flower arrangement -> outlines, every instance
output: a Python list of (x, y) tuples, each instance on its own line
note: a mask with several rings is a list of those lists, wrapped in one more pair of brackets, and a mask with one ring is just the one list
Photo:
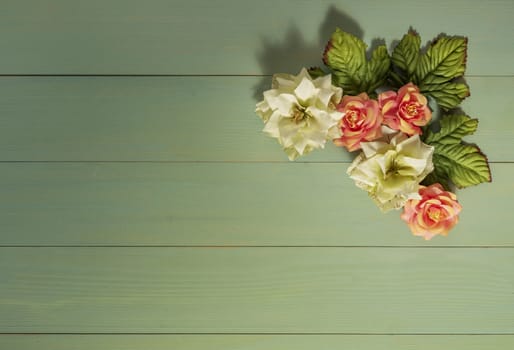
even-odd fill
[(404, 209), (400, 216), (407, 224), (413, 234), (428, 240), (437, 235), (446, 235), (457, 224), (461, 208), (454, 190), (491, 181), (491, 174), (487, 158), (476, 145), (463, 142), (463, 137), (475, 133), (479, 121), (468, 116), (458, 109), (461, 102), (470, 95), (468, 86), (463, 79), (467, 56), (467, 37), (440, 35), (422, 51), (420, 36), (412, 29), (399, 41), (390, 54), (384, 44), (379, 46), (366, 58), (367, 46), (362, 40), (337, 28), (325, 48), (323, 60), (327, 70), (317, 67), (303, 70), (297, 75), (273, 74), (271, 89), (263, 93), (263, 100), (256, 105), (256, 112), (265, 124), (263, 131), (278, 141), (291, 161), (317, 149), (323, 149), (328, 140), (350, 152), (360, 151), (346, 172), (358, 187), (365, 190), (383, 212), (393, 209)]

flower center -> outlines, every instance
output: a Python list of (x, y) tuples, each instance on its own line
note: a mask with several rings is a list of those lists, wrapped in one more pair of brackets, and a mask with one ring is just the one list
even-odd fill
[(390, 167), (391, 168), (388, 168), (384, 176), (386, 180), (393, 176), (399, 175), (399, 166), (398, 168), (396, 164), (393, 160), (393, 162)]
[(418, 113), (418, 108), (416, 104), (414, 103), (409, 103), (405, 108), (406, 111), (408, 115), (412, 116), (416, 116)]
[(444, 214), (442, 213), (440, 208), (436, 208), (432, 207), (428, 209), (428, 215), (431, 220), (436, 221), (436, 222), (440, 220), (443, 215), (444, 218)]
[(399, 175), (399, 172), (401, 168), (397, 161), (396, 156), (397, 158), (396, 152), (392, 151), (388, 151), (386, 154), (387, 158), (386, 165), (386, 171), (384, 175), (384, 180), (388, 181), (390, 180), (394, 181), (395, 180), (390, 177), (395, 177)]
[(360, 113), (358, 111), (352, 110), (348, 110), (345, 114), (345, 119), (348, 126), (353, 129), (354, 128), (356, 128), (359, 123), (361, 119)]
[(305, 107), (301, 106), (295, 106), (292, 114), (294, 122), (297, 124), (304, 120), (308, 119), (313, 116), (311, 115), (307, 112), (307, 111)]

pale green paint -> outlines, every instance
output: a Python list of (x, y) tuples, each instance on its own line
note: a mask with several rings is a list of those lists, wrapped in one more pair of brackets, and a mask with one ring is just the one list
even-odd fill
[(421, 33), (423, 43), (442, 33), (470, 36), (469, 75), (491, 75), (514, 74), (512, 59), (514, 52), (514, 28), (512, 24), (514, 9), (512, 0), (441, 0), (379, 1), (375, 0), (343, 1), (322, 0), (312, 1), (280, 0), (243, 1), (239, 0), (146, 0), (143, 5), (139, 0), (44, 0), (3, 0), (0, 15), (0, 73), (108, 73), (229, 74), (250, 74), (273, 73), (277, 71), (296, 71), (303, 66), (320, 65), (323, 47), (336, 26), (362, 35), (369, 44), (373, 38), (386, 38), (389, 45), (393, 39), (400, 39), (411, 25)]
[(0, 248), (1, 287), (0, 292), (0, 332), (78, 332), (125, 333), (129, 332), (242, 333), (324, 333), (510, 333), (514, 327), (514, 271), (511, 266), (514, 256), (514, 249), (389, 248), (101, 248)]
[(463, 207), (460, 222), (447, 238), (437, 237), (429, 242), (413, 236), (396, 211), (382, 214), (365, 192), (358, 189), (346, 174), (347, 164), (278, 163), (154, 164), (145, 163), (91, 164), (20, 164), (0, 164), (0, 220), (3, 228), (0, 244), (74, 245), (123, 244), (149, 245), (396, 245), (411, 246), (450, 245), (454, 246), (471, 245), (514, 245), (512, 230), (512, 199), (514, 195), (514, 164), (494, 164), (493, 169), (493, 182), (457, 192)]
[(477, 350), (510, 349), (514, 347), (514, 336), (365, 336), (346, 336), (336, 335), (324, 336), (314, 335), (264, 336), (246, 335), (242, 336), (236, 335), (205, 335), (201, 336), (193, 335), (173, 335), (161, 336), (149, 335), (113, 336), (109, 335), (95, 336), (83, 336), (79, 335), (67, 336), (44, 335), (30, 336), (25, 335), (21, 336), (0, 336), (0, 347), (11, 350), (171, 350), (282, 350), (286, 349), (305, 350), (335, 350), (339, 349), (362, 350), (392, 349), (397, 350), (454, 350), (458, 349)]
[[(186, 161), (288, 161), (277, 142), (262, 133), (263, 123), (254, 112), (256, 100), (253, 95), (260, 81), (270, 87), (270, 77), (184, 77), (162, 78), (125, 78), (0, 78), (0, 160), (105, 161), (133, 160)], [(514, 107), (511, 96), (514, 89), (514, 78), (510, 77), (468, 78), (472, 96), (462, 104), (466, 113), (481, 120), (477, 134), (467, 139), (477, 142), (492, 161), (513, 161), (514, 157)], [(329, 144), (325, 150), (314, 152), (298, 161), (349, 161), (352, 157), (343, 149)]]
[[(440, 32), (465, 35), (470, 39), (467, 74), (472, 96), (462, 106), (471, 116), (480, 118), (479, 132), (469, 140), (477, 142), (493, 161), (511, 163), (493, 165), (493, 183), (458, 192), (464, 208), (459, 225), (449, 236), (428, 242), (412, 237), (395, 212), (383, 216), (345, 174), (349, 155), (331, 145), (301, 161), (338, 163), (289, 164), (275, 142), (261, 134), (262, 124), (253, 112), (256, 100), (269, 85), (270, 77), (156, 77), (152, 78), (0, 77), (0, 161), (22, 161), (0, 164), (0, 245), (36, 245), (32, 248), (0, 247), (0, 332), (35, 332), (74, 333), (189, 332), (193, 335), (0, 335), (1, 350), (127, 349), (304, 350), (319, 349), (472, 350), (513, 348), (514, 310), (514, 252), (512, 234), (514, 137), (513, 110), (514, 4), (511, 0), (358, 1), (234, 0), (150, 0), (143, 2), (132, 0), (4, 0), (0, 7), (0, 74), (176, 74), (259, 75), (280, 72), (296, 73), (300, 67), (319, 64), (323, 47), (335, 25), (361, 34), (368, 43), (374, 38), (399, 39), (410, 25), (420, 32), (424, 43)], [(286, 245), (290, 248), (142, 248), (43, 248), (38, 245), (104, 245)], [(414, 333), (419, 335), (198, 335), (202, 332), (255, 332)], [(301, 248), (294, 245), (397, 245), (405, 248)], [(47, 163), (27, 164), (23, 161), (107, 161), (87, 164)], [(163, 161), (172, 163), (113, 163), (109, 161)], [(421, 333), (461, 333), (453, 336), (425, 335)], [(477, 336), (472, 333), (509, 334)], [(454, 248), (429, 248), (443, 244)], [(208, 161), (213, 163), (174, 163)]]

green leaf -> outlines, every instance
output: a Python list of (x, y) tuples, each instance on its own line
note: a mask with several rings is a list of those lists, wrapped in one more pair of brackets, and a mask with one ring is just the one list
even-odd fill
[(400, 87), (406, 84), (407, 84), (409, 79), (404, 77), (401, 73), (395, 72), (392, 68), (389, 73), (390, 82), (393, 87)]
[(419, 85), (420, 91), (424, 94), (431, 96), (436, 99), (437, 102), (440, 107), (445, 110), (449, 110), (454, 108), (458, 106), (462, 101), (464, 99), (470, 95), (469, 88), (465, 83), (459, 83), (448, 82), (441, 84), (428, 84), (422, 83)]
[(327, 75), (328, 74), (319, 67), (310, 67), (308, 70), (308, 72), (312, 79), (315, 79), (319, 77)]
[(477, 146), (464, 144), (435, 144), (435, 151), (433, 157), (433, 162), (436, 169), (437, 169), (436, 176), (442, 175), (448, 179), (459, 188), (462, 188), (482, 183), (491, 181), (491, 174), (487, 159)]
[(431, 44), (424, 55), (420, 57), (415, 72), (415, 81), (418, 85), (422, 93), (429, 95), (435, 98), (442, 109), (449, 110), (458, 106), (469, 94), (469, 87), (464, 83), (458, 83), (453, 81), (463, 76), (466, 68), (467, 48), (467, 38), (461, 37), (445, 37), (443, 36)]
[(367, 65), (367, 79), (368, 84), (367, 89), (368, 94), (374, 94), (375, 90), (384, 84), (387, 78), (388, 73), (390, 68), (390, 59), (385, 45), (381, 45), (376, 48), (373, 52), (370, 60)]
[(351, 94), (356, 95), (360, 93), (360, 87), (363, 77), (365, 62), (365, 54), (366, 46), (363, 41), (356, 37), (337, 28), (333, 34), (325, 49), (323, 60), (325, 64), (333, 70), (334, 78), (336, 84), (342, 87), (345, 94)]
[(402, 40), (398, 44), (394, 49), (391, 58), (393, 64), (404, 72), (406, 76), (404, 78), (401, 85), (405, 84), (411, 81), (417, 65), (420, 52), (420, 48), (421, 42), (420, 36), (413, 30), (409, 30), (409, 32), (403, 36)]
[(425, 177), (425, 178), (421, 183), (422, 185), (427, 186), (437, 183), (441, 184), (447, 191), (451, 191), (453, 190), (450, 185), (450, 182), (448, 176), (442, 167), (435, 167), (433, 172), (432, 172)]
[(435, 132), (428, 130), (425, 135), (424, 142), (432, 145), (436, 143), (444, 145), (459, 144), (464, 136), (473, 134), (476, 130), (478, 126), (478, 119), (473, 119), (466, 115), (456, 114), (458, 115), (448, 115), (441, 118), (440, 122), (440, 131)]
[(442, 36), (428, 47), (427, 51), (421, 58), (416, 68), (416, 75), (419, 81), (423, 82), (431, 75), (445, 78), (449, 81), (464, 74), (466, 63), (467, 38), (461, 37), (446, 37)]
[(356, 95), (360, 93), (365, 92), (371, 95), (374, 94), (376, 88), (385, 84), (390, 66), (390, 60), (387, 49), (384, 45), (377, 47), (373, 52), (370, 60), (366, 60), (366, 53), (367, 45), (360, 39), (339, 29), (336, 29), (325, 49), (323, 60), (326, 65), (332, 69), (334, 78), (334, 83), (342, 87), (345, 94), (350, 95)]
[(429, 184), (439, 182), (448, 189), (450, 186), (450, 182), (460, 188), (491, 181), (491, 174), (487, 159), (477, 146), (463, 143), (462, 138), (475, 132), (478, 126), (478, 120), (462, 114), (445, 115), (439, 120), (440, 130), (436, 132), (429, 130), (425, 133), (424, 142), (435, 147), (433, 156), (434, 170), (423, 182)]
[(399, 87), (411, 82), (419, 86), (421, 93), (434, 98), (443, 110), (449, 110), (458, 106), (469, 94), (469, 88), (465, 83), (455, 81), (464, 75), (467, 55), (467, 37), (456, 37), (442, 36), (430, 44), (423, 55), (420, 51), (420, 36), (411, 29), (402, 39), (394, 49), (392, 56), (392, 68), (389, 74), (390, 81), (394, 86)]

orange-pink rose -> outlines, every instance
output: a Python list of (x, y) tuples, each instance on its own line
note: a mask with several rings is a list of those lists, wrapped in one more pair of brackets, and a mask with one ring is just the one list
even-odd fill
[(346, 147), (351, 152), (361, 148), (360, 143), (363, 141), (372, 141), (382, 136), (381, 127), (383, 117), (380, 111), (378, 101), (370, 99), (366, 93), (362, 93), (356, 96), (344, 96), (337, 107), (338, 111), (343, 112), (343, 116), (339, 123), (342, 136), (334, 141), (335, 145)]
[(444, 190), (440, 184), (437, 183), (427, 187), (420, 185), (419, 194), (422, 199), (409, 199), (405, 204), (403, 213), (400, 218), (406, 222), (414, 235), (424, 237), (425, 240), (429, 240), (436, 235), (441, 235), (446, 236), (451, 229), (458, 223), (459, 218), (458, 216), (462, 208), (458, 202), (455, 194)]
[(425, 125), (431, 120), (432, 112), (428, 106), (428, 102), (426, 97), (420, 93), (419, 88), (412, 83), (408, 83), (399, 89), (398, 92), (389, 91), (379, 94), (379, 103), (384, 119), (384, 124), (395, 130), (398, 130), (408, 135), (421, 134), (422, 132), (420, 127)]

